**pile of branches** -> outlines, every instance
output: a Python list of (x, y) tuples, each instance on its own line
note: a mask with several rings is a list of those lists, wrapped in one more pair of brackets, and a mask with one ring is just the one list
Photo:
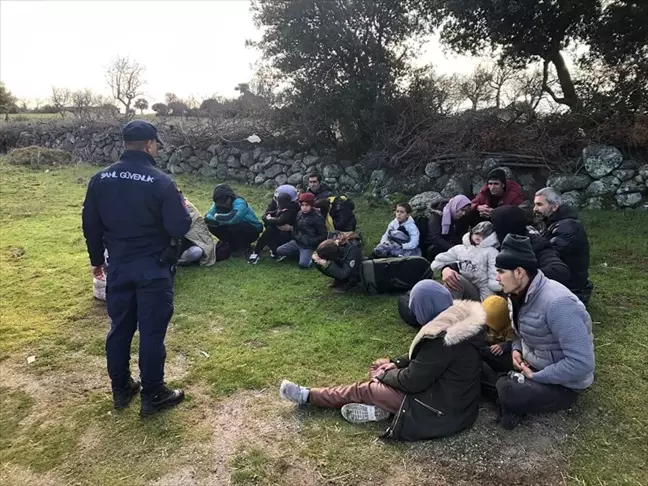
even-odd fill
[(387, 128), (376, 137), (373, 151), (368, 158), (369, 164), (415, 173), (420, 171), (430, 161), (461, 161), (496, 157), (512, 165), (529, 166), (543, 166), (553, 170), (573, 169), (578, 163), (583, 148), (592, 144), (608, 144), (636, 157), (643, 158), (648, 154), (648, 115), (628, 115), (594, 116), (568, 113), (543, 115), (505, 110), (490, 110), (468, 111), (459, 114), (446, 116), (437, 115), (414, 124), (404, 116), (394, 125)]

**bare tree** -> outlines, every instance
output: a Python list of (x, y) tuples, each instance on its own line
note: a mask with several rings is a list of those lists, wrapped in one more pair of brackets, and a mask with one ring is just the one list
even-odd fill
[(70, 89), (64, 88), (60, 88), (52, 87), (52, 94), (50, 98), (50, 102), (57, 112), (64, 118), (67, 110), (71, 102), (72, 97)]
[(480, 103), (487, 103), (491, 101), (493, 97), (493, 91), (491, 86), (492, 76), (491, 72), (481, 65), (476, 67), (474, 71), (469, 75), (461, 78), (458, 86), (458, 90), (461, 96), (468, 99), (472, 105), (472, 110), (477, 110)]
[(509, 65), (501, 64), (496, 64), (492, 69), (490, 73), (491, 77), (489, 84), (494, 93), (493, 93), (495, 101), (495, 107), (498, 109), (502, 108), (503, 103), (503, 98), (506, 93), (506, 88), (510, 86), (517, 73), (516, 69)]
[(123, 105), (126, 118), (128, 119), (132, 118), (131, 104), (136, 97), (143, 95), (142, 88), (145, 82), (142, 78), (145, 68), (136, 61), (132, 60), (128, 57), (117, 57), (107, 69), (106, 76), (107, 83), (111, 90), (113, 97)]
[(84, 118), (88, 116), (91, 108), (97, 103), (97, 98), (90, 88), (76, 91), (71, 94), (71, 104), (73, 109), (72, 111), (75, 116), (79, 118)]

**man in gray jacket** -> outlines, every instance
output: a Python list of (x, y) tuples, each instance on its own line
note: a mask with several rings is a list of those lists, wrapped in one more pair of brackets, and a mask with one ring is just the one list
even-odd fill
[(513, 366), (521, 375), (500, 377), (496, 383), (501, 424), (506, 430), (517, 426), (523, 414), (551, 412), (571, 407), (580, 392), (592, 384), (594, 376), (594, 352), (591, 319), (582, 302), (563, 285), (547, 278), (537, 268), (537, 261), (528, 237), (510, 234), (503, 240), (501, 253), (496, 257), (497, 279), (509, 297), (509, 305), (517, 338), (512, 345), (512, 356)]

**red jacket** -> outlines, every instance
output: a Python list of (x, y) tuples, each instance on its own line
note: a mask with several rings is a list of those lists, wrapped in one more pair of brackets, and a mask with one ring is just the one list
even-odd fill
[[(522, 188), (517, 182), (511, 180), (507, 180), (505, 190), (498, 203), (498, 207), (505, 206), (516, 206), (522, 203), (524, 199)], [(477, 196), (472, 200), (472, 207), (474, 208), (480, 205), (486, 205), (491, 206), (491, 195), (487, 185), (484, 185)]]

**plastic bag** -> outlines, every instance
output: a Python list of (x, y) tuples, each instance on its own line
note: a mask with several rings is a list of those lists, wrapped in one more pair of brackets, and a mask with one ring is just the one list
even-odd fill
[(93, 278), (93, 294), (95, 298), (106, 302), (106, 278), (104, 274), (103, 278)]

